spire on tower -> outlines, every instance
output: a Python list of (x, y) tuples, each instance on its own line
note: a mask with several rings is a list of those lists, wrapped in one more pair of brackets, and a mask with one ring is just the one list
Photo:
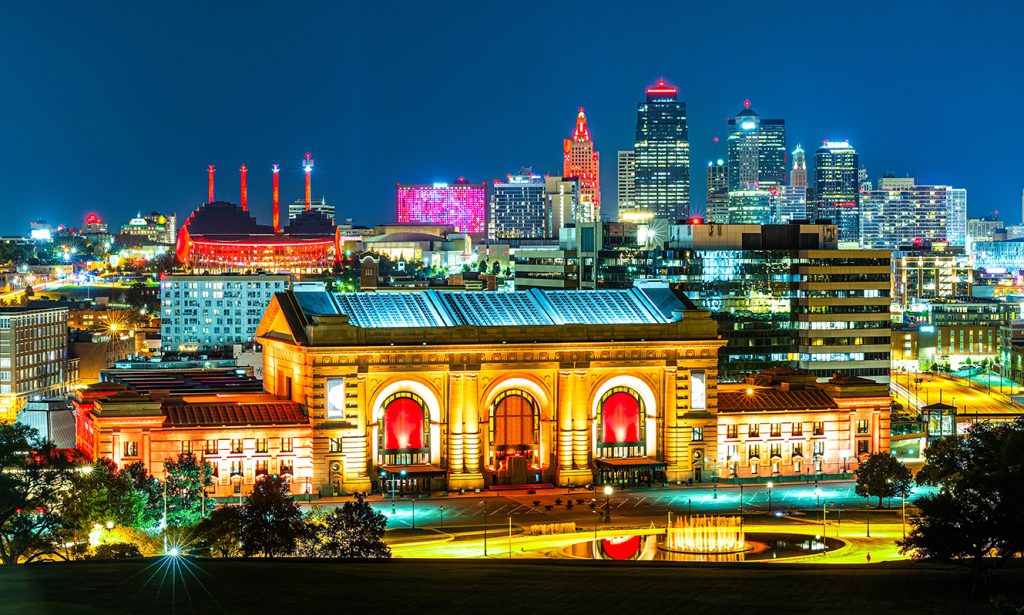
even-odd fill
[(584, 142), (591, 141), (590, 134), (587, 125), (587, 119), (583, 107), (579, 107), (575, 128), (573, 133), (572, 140), (576, 142)]

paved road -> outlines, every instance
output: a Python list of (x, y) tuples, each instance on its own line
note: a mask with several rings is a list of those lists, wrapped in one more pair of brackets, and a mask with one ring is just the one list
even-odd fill
[(941, 402), (947, 404), (956, 406), (960, 416), (1018, 413), (1024, 414), (1024, 410), (1012, 404), (1006, 394), (1012, 393), (1007, 386), (1001, 394), (998, 386), (993, 388), (974, 382), (942, 376), (913, 375), (903, 374), (892, 372), (893, 387), (897, 400), (905, 406), (916, 409), (922, 406)]
[[(589, 505), (593, 500), (596, 511), (605, 505), (605, 494), (578, 490), (568, 495), (565, 489), (540, 490), (535, 496), (520, 492), (502, 495), (488, 494), (417, 499), (414, 505), (411, 498), (397, 499), (393, 514), (390, 499), (374, 498), (370, 504), (388, 516), (390, 527), (412, 527), (415, 519), (415, 527), (439, 527), (443, 521), (444, 527), (481, 526), (486, 515), (488, 524), (506, 523), (510, 515), (515, 525), (569, 521), (589, 523), (595, 516)], [(614, 493), (609, 500), (613, 519), (641, 524), (653, 518), (661, 518), (670, 511), (674, 514), (740, 512), (741, 489), (737, 486), (727, 485), (715, 490), (709, 487), (682, 488), (678, 487), (649, 489)], [(876, 500), (869, 501), (855, 494), (853, 481), (821, 482), (821, 495), (816, 494), (813, 484), (778, 485), (771, 493), (772, 511), (798, 511), (814, 514), (826, 503), (829, 510), (863, 510), (876, 504)], [(763, 485), (749, 485), (742, 488), (742, 509), (746, 512), (767, 512), (769, 503), (768, 489)], [(895, 508), (900, 508), (900, 500), (896, 499), (890, 504)], [(574, 506), (570, 509), (565, 504), (570, 498)], [(910, 499), (923, 492), (919, 488)]]

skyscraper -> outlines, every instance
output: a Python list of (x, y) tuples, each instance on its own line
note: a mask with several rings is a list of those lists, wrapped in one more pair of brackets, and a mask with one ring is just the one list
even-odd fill
[(808, 220), (807, 203), (807, 186), (799, 186), (789, 185), (776, 187), (769, 189), (772, 213), (771, 218), (773, 224), (787, 224), (796, 220)]
[(724, 223), (728, 222), (728, 192), (727, 167), (721, 158), (716, 161), (709, 161), (706, 172), (706, 211), (705, 220), (711, 222)]
[(600, 191), (600, 174), (599, 155), (591, 138), (583, 107), (578, 112), (575, 127), (571, 138), (563, 141), (563, 177), (578, 177), (580, 181), (581, 217), (580, 222), (591, 222), (599, 219), (601, 198)]
[(815, 192), (817, 199), (817, 218), (830, 220), (838, 226), (838, 237), (840, 242), (859, 242), (860, 229), (859, 216), (859, 156), (855, 149), (851, 147), (848, 141), (825, 141), (815, 154)]
[(929, 244), (940, 241), (945, 241), (953, 245), (964, 245), (966, 237), (966, 190), (947, 186), (917, 185), (913, 178), (880, 177), (878, 190), (861, 190), (860, 195), (860, 247), (875, 249), (895, 249), (921, 243)]
[(544, 177), (532, 174), (532, 169), (526, 168), (521, 170), (519, 175), (509, 175), (507, 182), (495, 182), (491, 193), (490, 208), (489, 237), (493, 239), (526, 238), (543, 238), (547, 236), (547, 208)]
[(690, 208), (690, 156), (685, 103), (677, 100), (678, 89), (661, 80), (655, 85), (646, 89), (646, 102), (638, 103), (635, 146), (635, 198), (637, 214), (670, 221), (689, 218)]
[(578, 178), (562, 177), (546, 177), (544, 181), (547, 206), (547, 232), (549, 237), (557, 238), (562, 228), (567, 225), (573, 223), (580, 208), (580, 182)]
[(635, 208), (635, 154), (633, 150), (623, 150), (618, 152), (617, 167), (617, 208), (619, 220), (622, 220), (623, 213), (632, 212)]
[(455, 228), (456, 232), (480, 235), (486, 234), (487, 183), (473, 184), (461, 179), (451, 184), (443, 183), (436, 183), (432, 185), (412, 184), (397, 184), (397, 222), (402, 223), (420, 223), (449, 225)]
[(806, 164), (806, 156), (802, 147), (799, 143), (793, 153), (793, 165), (790, 176), (790, 185), (798, 187), (808, 187), (808, 174)]
[(786, 184), (786, 151), (785, 120), (762, 119), (750, 107), (750, 100), (745, 100), (743, 109), (735, 117), (728, 120), (728, 191), (767, 189)]

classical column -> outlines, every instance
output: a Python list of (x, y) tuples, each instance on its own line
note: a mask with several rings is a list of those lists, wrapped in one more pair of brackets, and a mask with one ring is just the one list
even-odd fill
[(361, 479), (368, 479), (369, 473), (369, 468), (372, 463), (370, 456), (371, 449), (369, 440), (369, 436), (371, 428), (370, 421), (372, 417), (372, 411), (366, 407), (366, 374), (356, 374), (356, 405), (357, 413), (356, 420), (358, 425), (362, 426), (361, 432), (355, 439), (354, 453), (351, 459), (347, 459), (346, 470), (352, 468), (354, 477)]
[(587, 385), (587, 372), (583, 370), (574, 372), (573, 385), (572, 414), (573, 440), (573, 466), (578, 469), (589, 469), (589, 437), (588, 404), (590, 397)]
[(664, 394), (659, 424), (663, 426), (663, 432), (662, 437), (658, 439), (661, 443), (662, 448), (660, 452), (662, 458), (668, 465), (670, 469), (680, 463), (680, 449), (684, 447), (686, 439), (681, 434), (682, 429), (679, 425), (678, 419), (677, 396), (677, 382), (678, 374), (676, 366), (666, 366), (664, 374), (664, 384), (663, 388)]
[(480, 425), (478, 403), (478, 374), (474, 372), (466, 372), (464, 380), (463, 413), (464, 435), (465, 450), (464, 454), (465, 472), (472, 474), (480, 474), (480, 456), (481, 452), (480, 439)]
[(464, 473), (463, 412), (464, 400), (463, 387), (464, 383), (463, 374), (459, 373), (450, 373), (449, 378), (448, 419), (449, 443), (448, 471), (455, 473)]
[(572, 388), (571, 371), (561, 369), (558, 373), (557, 398), (557, 452), (558, 466), (560, 470), (571, 470), (573, 466), (573, 436), (572, 431), (573, 427), (572, 406)]

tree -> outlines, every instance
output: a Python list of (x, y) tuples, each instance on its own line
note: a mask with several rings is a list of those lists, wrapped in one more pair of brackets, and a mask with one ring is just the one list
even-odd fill
[(33, 286), (30, 284), (26, 284), (24, 291), (24, 296), (26, 299), (31, 298), (35, 296), (35, 292)]
[(216, 509), (196, 527), (196, 534), (199, 538), (200, 543), (210, 554), (214, 554), (220, 557), (235, 557), (241, 553), (242, 511), (241, 507), (235, 506), (225, 506)]
[(888, 452), (881, 452), (870, 456), (857, 470), (856, 493), (863, 497), (878, 497), (878, 508), (882, 507), (882, 499), (900, 496), (906, 497), (909, 493), (913, 475), (907, 467)]
[(125, 559), (139, 557), (143, 556), (137, 544), (127, 543), (111, 543), (109, 544), (103, 544), (96, 547), (93, 557), (95, 559)]
[(125, 466), (120, 470), (131, 482), (135, 490), (145, 496), (145, 506), (141, 512), (140, 517), (133, 526), (137, 529), (150, 529), (159, 524), (163, 517), (163, 485), (161, 481), (150, 474), (145, 464), (139, 460)]
[(491, 269), (491, 274), (495, 276), (500, 275), (501, 271), (501, 265), (499, 261), (495, 260), (492, 264)]
[(167, 525), (181, 527), (192, 527), (204, 517), (204, 511), (207, 507), (205, 489), (213, 485), (212, 477), (213, 473), (212, 466), (207, 462), (200, 462), (193, 453), (180, 453), (176, 461), (169, 458), (165, 460), (166, 480), (165, 486), (167, 507)]
[(288, 493), (287, 484), (278, 476), (266, 476), (259, 480), (241, 508), (241, 538), (243, 554), (248, 557), (256, 554), (271, 557), (290, 554), (295, 550), (297, 540), (303, 533), (302, 513)]
[(477, 269), (479, 273), (483, 274), (487, 272), (489, 268), (488, 261), (485, 259), (481, 259), (477, 265)]
[(299, 554), (306, 557), (331, 558), (390, 558), (391, 554), (390, 548), (384, 543), (383, 538), (388, 520), (383, 514), (375, 510), (359, 496), (355, 502), (346, 502), (343, 506), (328, 513), (316, 512), (307, 520), (304, 534), (299, 542)]
[(919, 519), (911, 521), (912, 529), (905, 538), (897, 542), (903, 553), (911, 553), (914, 558), (964, 562), (971, 570), (971, 589), (975, 590), (980, 573), (1024, 552), (1024, 466), (1020, 461), (1024, 456), (1024, 417), (999, 425), (976, 424), (962, 437), (948, 437), (930, 446), (925, 452), (926, 464), (916, 477), (920, 484), (940, 486), (939, 492), (920, 497), (915, 503), (921, 512)]
[(69, 457), (51, 444), (41, 440), (36, 430), (22, 424), (0, 423), (0, 562), (8, 565), (31, 561), (47, 555), (59, 555), (52, 538), (62, 526), (61, 496), (72, 484), (74, 465)]

